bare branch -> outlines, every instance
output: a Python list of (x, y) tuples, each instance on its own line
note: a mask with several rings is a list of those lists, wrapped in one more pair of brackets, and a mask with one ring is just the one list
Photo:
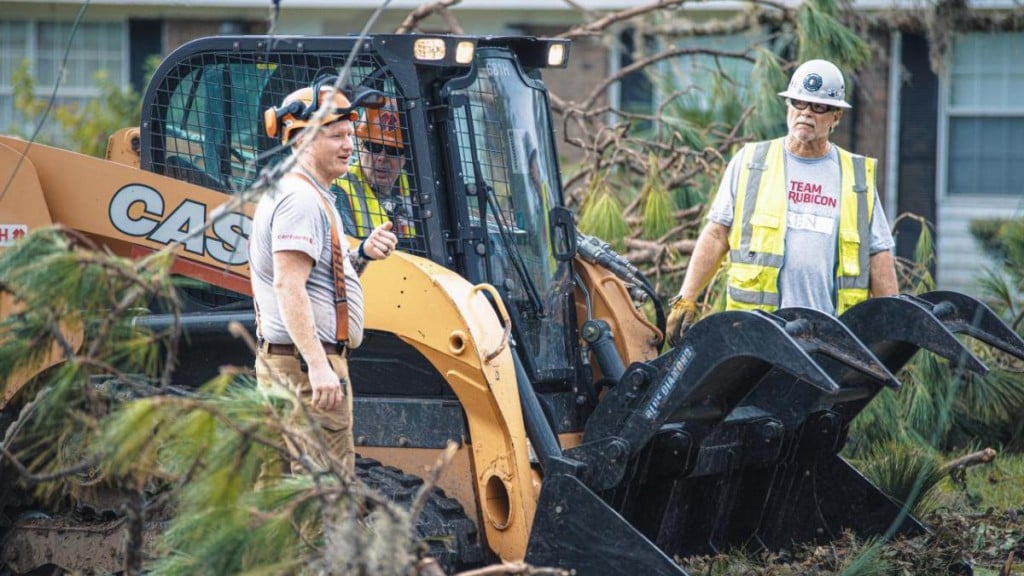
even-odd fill
[(978, 465), (992, 462), (995, 458), (998, 452), (990, 447), (963, 456), (950, 461), (944, 464), (940, 469), (941, 474), (949, 474), (956, 470)]
[[(449, 16), (444, 16), (448, 8), (460, 3), (462, 0), (438, 0), (428, 4), (424, 4), (420, 6), (407, 15), (400, 25), (395, 29), (395, 33), (400, 34), (405, 34), (410, 33), (415, 30), (418, 24), (423, 20), (436, 13), (441, 13), (442, 17), (446, 17), (446, 21), (450, 26), (454, 18), (448, 20)], [(456, 21), (457, 30), (453, 28), (452, 32), (458, 34), (462, 33), (461, 25), (460, 27)]]
[(655, 11), (683, 4), (688, 0), (658, 0), (660, 1), (610, 14), (593, 22), (575, 27), (570, 30), (559, 35), (558, 37), (573, 38), (593, 35), (604, 31), (611, 26), (619, 22), (637, 17)]

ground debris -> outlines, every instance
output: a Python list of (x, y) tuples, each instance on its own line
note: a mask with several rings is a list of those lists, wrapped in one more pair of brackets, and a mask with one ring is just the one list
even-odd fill
[(929, 514), (923, 521), (932, 530), (930, 534), (912, 538), (899, 537), (879, 547), (848, 532), (829, 544), (797, 546), (792, 550), (678, 558), (677, 562), (691, 575), (712, 576), (758, 576), (839, 575), (865, 574), (901, 576), (934, 576), (969, 573), (967, 567), (974, 567), (975, 574), (1024, 575), (1024, 509), (999, 512), (991, 511), (980, 514), (968, 514), (939, 511)]

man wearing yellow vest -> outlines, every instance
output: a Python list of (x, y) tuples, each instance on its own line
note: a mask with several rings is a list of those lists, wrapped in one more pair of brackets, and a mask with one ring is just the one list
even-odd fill
[(355, 134), (359, 140), (360, 150), (357, 161), (349, 166), (347, 172), (335, 180), (336, 205), (345, 222), (345, 226), (354, 236), (365, 237), (376, 227), (388, 221), (394, 223), (394, 232), (400, 237), (411, 237), (415, 235), (412, 205), (408, 177), (403, 168), (405, 162), (403, 140), (400, 121), (395, 100), (390, 97), (382, 108), (366, 108), (365, 117), (356, 125)]
[(729, 163), (693, 253), (679, 294), (667, 320), (668, 341), (675, 346), (696, 317), (696, 299), (717, 271), (725, 255), (729, 256), (727, 275), (727, 310), (773, 310), (783, 307), (804, 306), (837, 315), (870, 296), (887, 296), (899, 293), (891, 248), (894, 244), (875, 186), (876, 159), (849, 153), (828, 141), (849, 105), (845, 100), (845, 82), (839, 68), (825, 60), (810, 60), (796, 69), (786, 90), (778, 95), (786, 99), (788, 135), (775, 140), (747, 144)]

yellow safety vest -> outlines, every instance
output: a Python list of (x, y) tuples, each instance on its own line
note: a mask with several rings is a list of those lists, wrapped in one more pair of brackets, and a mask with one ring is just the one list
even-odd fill
[[(354, 236), (365, 237), (375, 228), (388, 220), (388, 215), (382, 208), (371, 186), (365, 179), (360, 165), (357, 163), (350, 165), (347, 172), (335, 180), (334, 184), (345, 193), (338, 195), (337, 202), (348, 202), (349, 212), (353, 215), (356, 225)], [(399, 176), (399, 190), (403, 199), (410, 198), (410, 193), (407, 175), (403, 169)], [(404, 237), (415, 236), (416, 232), (414, 224), (408, 223), (398, 227), (394, 232), (398, 235)], [(407, 214), (406, 222), (412, 219), (412, 214)], [(339, 212), (343, 208), (339, 205)]]
[[(774, 310), (779, 307), (778, 278), (784, 260), (788, 202), (785, 175), (784, 138), (748, 144), (742, 148), (734, 210), (734, 219), (729, 235), (729, 264), (727, 276), (727, 310)], [(853, 305), (868, 298), (869, 284), (870, 231), (876, 194), (874, 183), (876, 159), (853, 154), (837, 146), (840, 163), (840, 217), (835, 270), (835, 302), (837, 316)]]

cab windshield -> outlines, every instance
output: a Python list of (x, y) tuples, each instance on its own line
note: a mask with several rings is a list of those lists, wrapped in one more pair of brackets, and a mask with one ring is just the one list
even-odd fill
[(560, 205), (559, 182), (546, 92), (538, 81), (528, 78), (508, 52), (501, 50), (483, 50), (478, 54), (475, 80), (467, 88), (451, 91), (455, 95), (465, 95), (468, 105), (455, 107), (455, 127), (463, 173), (477, 196), (470, 201), (469, 226), (484, 229), (487, 239), (486, 265), (482, 275), (500, 290), (515, 317), (517, 342), (524, 353), (524, 363), (538, 381), (565, 379), (572, 375), (568, 345), (573, 326), (569, 308), (572, 285), (569, 263), (554, 258), (550, 209)]

